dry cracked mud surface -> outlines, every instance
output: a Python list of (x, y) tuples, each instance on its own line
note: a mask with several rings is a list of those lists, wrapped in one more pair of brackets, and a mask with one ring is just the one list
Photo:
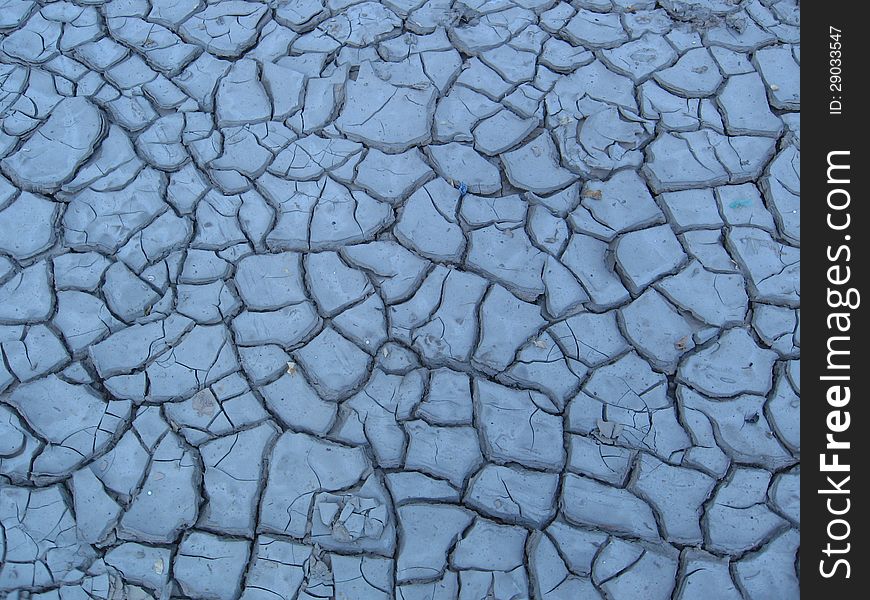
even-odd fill
[(398, 600), (790, 600), (798, 597), (800, 344), (799, 243), (799, 7), (798, 0), (486, 0), (62, 1), (2, 0), (0, 12), (0, 598)]

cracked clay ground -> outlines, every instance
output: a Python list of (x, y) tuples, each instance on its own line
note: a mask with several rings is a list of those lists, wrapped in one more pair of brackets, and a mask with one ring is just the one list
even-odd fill
[(799, 0), (276, 0), (265, 2), (234, 0), (1, 0), (0, 16), (0, 599), (414, 600), (797, 600), (800, 443)]

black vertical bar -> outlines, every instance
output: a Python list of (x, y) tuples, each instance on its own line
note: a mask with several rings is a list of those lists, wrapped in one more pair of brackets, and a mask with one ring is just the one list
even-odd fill
[(864, 516), (869, 428), (867, 424), (865, 354), (861, 352), (866, 333), (860, 294), (865, 291), (868, 219), (864, 182), (868, 174), (864, 98), (868, 40), (859, 12), (863, 2), (804, 2), (802, 7), (801, 58), (802, 217), (808, 225), (802, 244), (802, 399), (801, 540), (800, 563), (802, 595), (806, 598), (866, 598), (869, 565), (863, 560), (867, 543)]

